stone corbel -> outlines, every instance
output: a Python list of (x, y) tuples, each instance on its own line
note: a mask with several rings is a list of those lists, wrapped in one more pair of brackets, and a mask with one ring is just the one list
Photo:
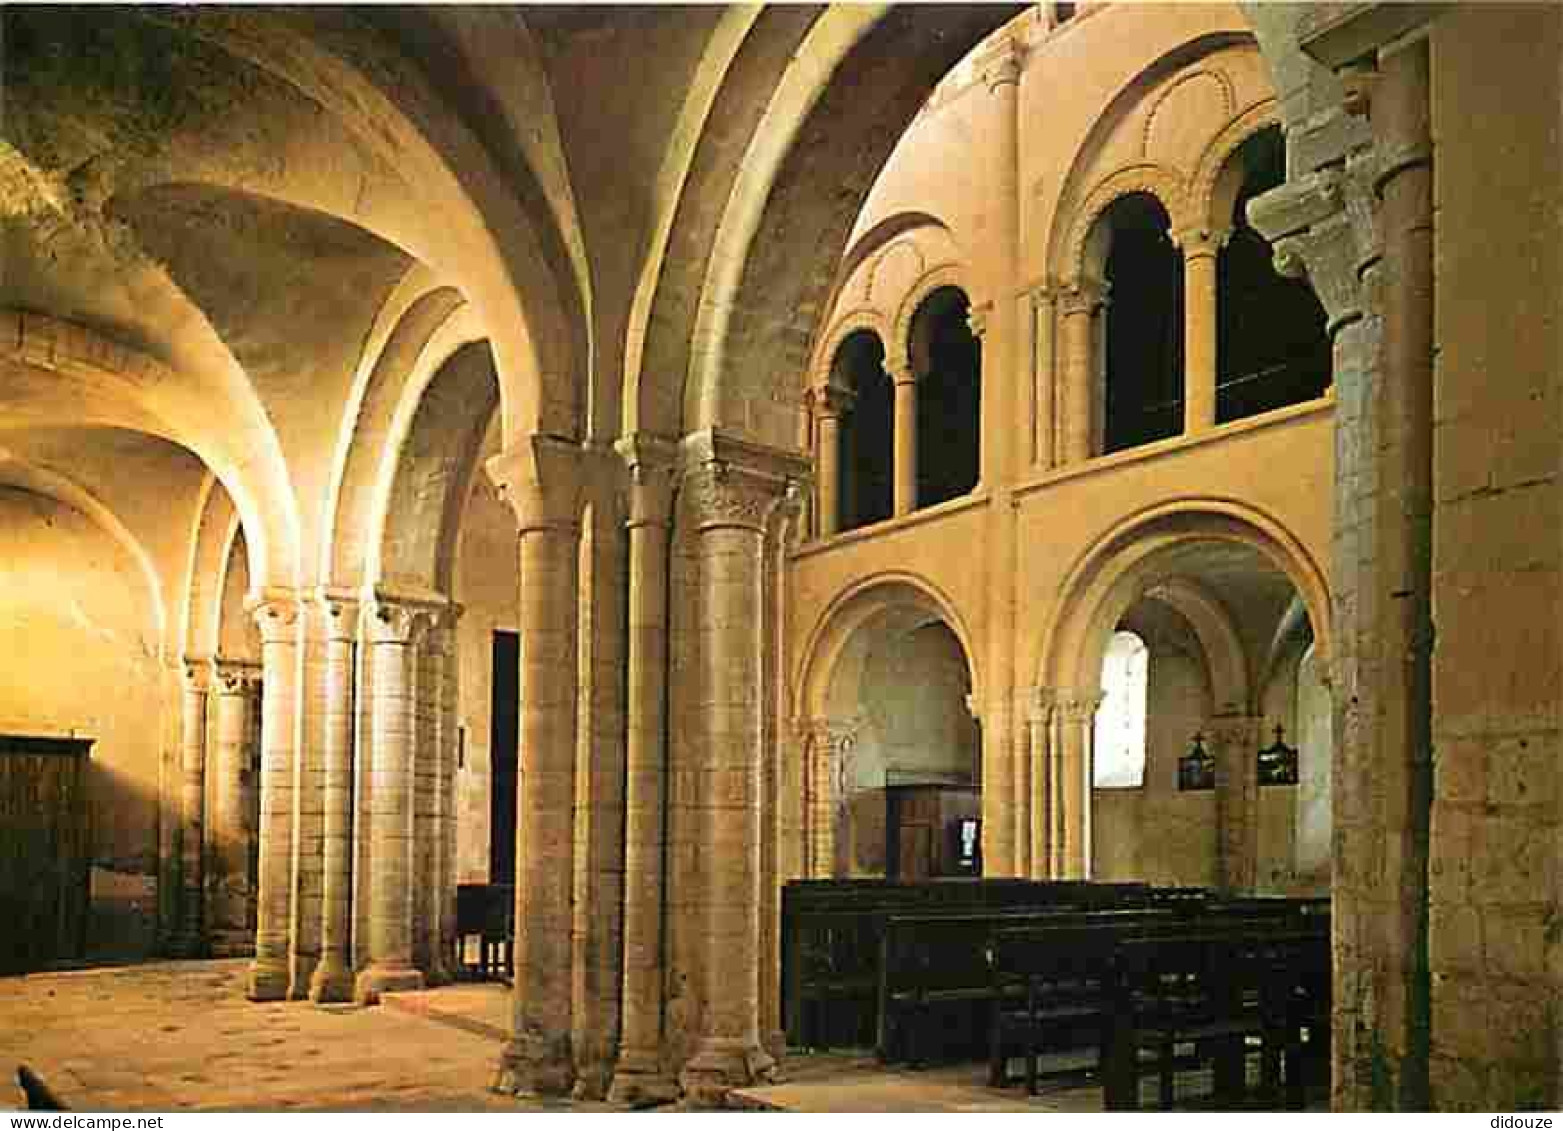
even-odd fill
[(816, 418), (826, 417), (839, 418), (850, 415), (857, 395), (852, 391), (830, 383), (810, 387), (806, 396), (811, 411)]
[(990, 93), (1007, 84), (1018, 84), (1023, 68), (1026, 51), (1025, 45), (1013, 37), (1005, 37), (992, 47), (978, 62), (985, 83)]

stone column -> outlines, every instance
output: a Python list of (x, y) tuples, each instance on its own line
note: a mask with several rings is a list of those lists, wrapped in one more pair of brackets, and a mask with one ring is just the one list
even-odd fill
[(1058, 797), (1057, 806), (1060, 841), (1057, 857), (1059, 879), (1089, 879), (1091, 874), (1092, 745), (1094, 717), (1101, 700), (1100, 693), (1076, 693), (1059, 697), (1056, 707), (1059, 723)]
[(214, 779), (210, 867), (207, 878), (208, 900), (208, 936), (214, 957), (253, 956), (255, 939), (248, 917), (254, 879), (250, 869), (250, 854), (256, 831), (251, 814), (254, 788), (250, 739), (260, 668), (256, 663), (218, 658), (212, 661), (214, 712), (212, 763)]
[(323, 752), (322, 883), (321, 958), (310, 978), (309, 999), (316, 1003), (351, 1001), (355, 992), (351, 957), (353, 761), (354, 744), (356, 645), (359, 623), (359, 603), (351, 599), (322, 593), (319, 600), (325, 635), (326, 655)]
[(445, 656), (442, 685), (439, 693), (438, 738), (443, 778), (440, 787), (440, 853), (439, 874), (440, 896), (438, 902), (440, 954), (452, 976), (459, 967), (456, 957), (457, 929), (458, 823), (457, 771), (460, 745), (459, 722), (459, 687), (460, 657), (457, 627), (464, 608), (453, 602), (448, 604), (435, 629)]
[(1246, 716), (1224, 716), (1213, 719), (1207, 727), (1210, 752), (1215, 760), (1216, 785), (1218, 886), (1226, 892), (1251, 893), (1256, 886), (1258, 841), (1258, 804), (1257, 759), (1262, 719)]
[(809, 724), (809, 752), (806, 773), (808, 851), (806, 855), (807, 877), (828, 878), (845, 875), (850, 869), (850, 845), (843, 834), (847, 792), (848, 761), (857, 726), (852, 721), (817, 719)]
[(1030, 719), (1033, 711), (1034, 689), (1022, 688), (1015, 691), (1012, 721), (1014, 740), (1012, 758), (1013, 791), (1012, 804), (1014, 831), (1014, 876), (1023, 878), (1032, 876), (1034, 867), (1032, 853), (1033, 847), (1032, 826), (1039, 782), (1035, 776)]
[(909, 364), (901, 363), (889, 371), (894, 391), (894, 427), (893, 434), (894, 458), (893, 509), (896, 516), (908, 514), (917, 509), (918, 473), (918, 401), (917, 380)]
[(444, 769), (439, 730), (441, 702), (445, 684), (446, 642), (442, 627), (446, 615), (443, 606), (430, 606), (417, 643), (413, 697), (414, 739), (412, 750), (412, 804), (413, 826), (411, 850), (411, 916), (414, 965), (423, 972), (426, 985), (437, 986), (451, 981), (440, 946), (442, 799)]
[(255, 957), (248, 973), (246, 994), (253, 1001), (283, 1000), (289, 994), (295, 777), (298, 746), (295, 730), (299, 688), (299, 606), (292, 594), (264, 599), (254, 606), (262, 642), (262, 687), (260, 829)]
[(181, 747), (181, 777), (179, 838), (181, 869), (179, 924), (170, 940), (170, 951), (177, 957), (199, 957), (206, 951), (204, 926), (205, 782), (207, 747), (207, 722), (210, 687), (210, 669), (207, 661), (188, 659), (184, 663)]
[(1203, 229), (1191, 229), (1179, 233), (1175, 240), (1182, 252), (1184, 273), (1185, 311), (1184, 434), (1193, 434), (1211, 429), (1216, 423), (1218, 347), (1218, 253), (1230, 233)]
[(573, 914), (579, 638), (580, 449), (569, 442), (538, 435), (488, 462), (487, 469), (516, 514), (519, 532), (520, 595), (519, 775), (514, 1006), (512, 1036), (501, 1055), (497, 1087), (503, 1091), (528, 1094), (565, 1094), (575, 1081), (571, 1044), (573, 996)]
[(1024, 832), (1029, 838), (1029, 876), (1034, 879), (1047, 879), (1053, 876), (1053, 852), (1052, 823), (1058, 792), (1053, 755), (1051, 725), (1053, 710), (1053, 696), (1050, 688), (1034, 687), (1027, 692), (1023, 717), (1028, 735), (1028, 752), (1031, 766), (1029, 804), (1029, 826)]
[(1063, 441), (1062, 464), (1075, 464), (1091, 458), (1095, 427), (1093, 408), (1096, 390), (1095, 317), (1106, 301), (1106, 284), (1088, 279), (1079, 279), (1063, 292), (1061, 299), (1062, 327), (1065, 373), (1063, 385)]
[(1032, 355), (1033, 412), (1032, 465), (1037, 470), (1048, 470), (1055, 464), (1055, 324), (1057, 308), (1057, 293), (1049, 287), (1040, 287), (1031, 293), (1033, 357)]
[(377, 598), (369, 608), (365, 629), (373, 655), (372, 720), (371, 777), (372, 793), (368, 814), (370, 853), (369, 965), (356, 976), (354, 998), (361, 1004), (376, 1004), (383, 993), (424, 988), (425, 978), (413, 960), (412, 901), (413, 768), (415, 735), (415, 697), (419, 638), (427, 626), (428, 610), (423, 606)]
[(762, 556), (768, 519), (785, 486), (785, 478), (763, 466), (764, 457), (749, 446), (710, 432), (692, 437), (684, 489), (690, 492), (698, 539), (700, 699), (703, 705), (704, 759), (696, 794), (701, 800), (700, 839), (705, 863), (701, 942), (703, 950), (704, 998), (698, 1046), (680, 1076), (687, 1097), (696, 1104), (721, 1102), (727, 1091), (767, 1076), (774, 1064), (759, 1040), (760, 842), (764, 692), (761, 687)]
[(636, 1104), (676, 1099), (679, 1088), (663, 1056), (663, 888), (664, 884), (667, 662), (668, 634), (668, 544), (675, 449), (670, 443), (647, 436), (621, 440), (618, 450), (629, 465), (629, 597), (627, 645), (627, 711), (625, 799), (625, 871), (621, 1046), (608, 1098), (614, 1102)]
[(842, 417), (849, 413), (854, 397), (850, 391), (826, 384), (815, 389), (812, 397), (817, 424), (817, 440), (816, 465), (818, 469), (818, 528), (821, 539), (831, 537), (840, 530), (841, 508), (841, 445)]

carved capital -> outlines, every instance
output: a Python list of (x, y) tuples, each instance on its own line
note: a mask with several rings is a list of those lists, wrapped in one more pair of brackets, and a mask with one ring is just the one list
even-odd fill
[(1090, 724), (1094, 719), (1096, 712), (1104, 698), (1100, 691), (1071, 691), (1060, 689), (1056, 692), (1054, 708), (1065, 723), (1080, 724)]
[(357, 639), (360, 619), (360, 603), (356, 595), (344, 593), (339, 591), (322, 589), (315, 596), (325, 640), (350, 642)]
[(566, 439), (537, 434), (487, 461), (485, 470), (501, 495), (515, 513), (520, 532), (548, 529), (578, 531), (582, 480), (582, 451), (579, 445)]
[(917, 384), (918, 376), (908, 361), (892, 362), (887, 359), (883, 367), (886, 375), (893, 386), (912, 385)]
[(1002, 86), (1018, 84), (1023, 67), (1025, 55), (1025, 46), (1015, 38), (1006, 37), (998, 42), (981, 60), (979, 65), (985, 82), (991, 93)]
[(808, 398), (813, 412), (817, 417), (828, 418), (838, 418), (851, 412), (856, 399), (855, 392), (829, 383), (812, 387), (809, 391)]
[(1015, 701), (1017, 717), (1033, 723), (1046, 723), (1057, 706), (1058, 698), (1056, 689), (1040, 685), (1016, 690)]
[(262, 675), (261, 666), (253, 661), (216, 657), (211, 660), (210, 667), (214, 689), (221, 695), (246, 695), (259, 685)]
[(1231, 233), (1229, 229), (1216, 230), (1200, 227), (1184, 229), (1172, 235), (1173, 242), (1181, 251), (1185, 260), (1200, 258), (1214, 258), (1229, 240)]
[(1064, 316), (1082, 315), (1091, 315), (1107, 304), (1111, 286), (1105, 282), (1087, 278), (1080, 278), (1065, 286), (1059, 295), (1060, 310)]
[(207, 692), (211, 685), (212, 661), (201, 657), (184, 657), (181, 662), (182, 684), (186, 691), (201, 693)]
[(732, 437), (713, 428), (687, 436), (682, 444), (683, 488), (696, 529), (705, 530), (724, 527), (746, 528), (764, 533), (773, 510), (794, 492), (800, 493), (809, 480), (807, 462), (800, 456)]
[(247, 600), (246, 607), (256, 621), (263, 645), (296, 642), (300, 611), (300, 602), (294, 594), (288, 593), (265, 593)]
[(671, 503), (677, 463), (677, 447), (672, 441), (646, 433), (621, 438), (615, 445), (615, 449), (624, 461), (628, 472), (628, 527), (655, 526), (665, 527), (669, 524)]
[(980, 340), (985, 336), (989, 316), (991, 312), (991, 303), (985, 303), (979, 306), (973, 306), (968, 310), (967, 319), (968, 328), (974, 337)]
[(365, 628), (370, 641), (375, 644), (411, 644), (417, 642), (437, 621), (441, 610), (436, 606), (417, 602), (391, 599), (377, 595), (368, 604)]

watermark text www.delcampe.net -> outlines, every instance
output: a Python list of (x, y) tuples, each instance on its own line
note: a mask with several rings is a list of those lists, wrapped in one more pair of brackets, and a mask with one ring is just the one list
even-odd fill
[(134, 1117), (112, 1116), (58, 1115), (49, 1116), (11, 1116), (8, 1122), (13, 1131), (24, 1129), (35, 1129), (39, 1131), (163, 1131), (163, 1116)]

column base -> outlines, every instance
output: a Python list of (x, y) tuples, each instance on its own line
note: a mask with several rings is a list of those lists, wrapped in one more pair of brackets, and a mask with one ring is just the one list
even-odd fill
[(561, 1096), (570, 1094), (574, 1080), (574, 1069), (568, 1033), (551, 1038), (540, 1033), (513, 1037), (507, 1042), (501, 1055), (492, 1091), (519, 1096)]
[(375, 964), (359, 973), (354, 984), (353, 999), (359, 1005), (368, 1006), (378, 1004), (383, 993), (415, 991), (426, 988), (423, 973), (412, 966), (395, 966)]
[(627, 1052), (622, 1054), (613, 1075), (607, 1095), (609, 1102), (634, 1107), (648, 1107), (673, 1102), (679, 1098), (681, 1091), (677, 1080), (663, 1068), (656, 1054)]
[(258, 959), (250, 966), (246, 981), (246, 998), (254, 1002), (286, 1000), (289, 980), (285, 963), (274, 959)]
[(289, 1000), (303, 1001), (308, 999), (314, 971), (319, 965), (318, 955), (296, 953), (290, 956), (290, 974), (288, 994)]
[(309, 985), (309, 1000), (315, 1004), (352, 1002), (355, 996), (355, 981), (351, 970), (342, 962), (329, 957), (314, 968)]
[(729, 1091), (769, 1080), (774, 1075), (776, 1061), (756, 1043), (736, 1038), (703, 1038), (695, 1055), (687, 1062), (679, 1076), (685, 1099), (691, 1107), (725, 1108)]

